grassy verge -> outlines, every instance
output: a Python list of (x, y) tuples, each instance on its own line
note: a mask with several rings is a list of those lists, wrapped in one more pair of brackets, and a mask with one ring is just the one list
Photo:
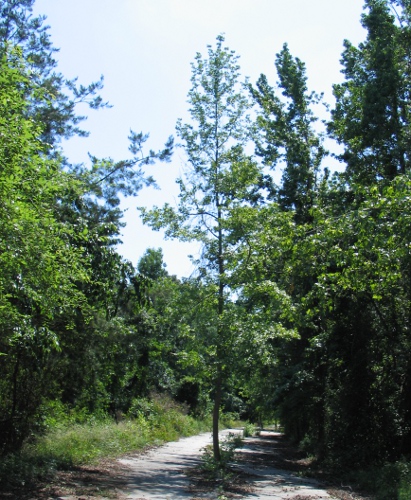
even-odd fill
[(67, 470), (81, 465), (97, 463), (101, 459), (114, 458), (132, 451), (142, 450), (146, 447), (211, 430), (211, 421), (207, 420), (199, 421), (185, 414), (183, 409), (168, 399), (160, 398), (153, 401), (143, 400), (137, 401), (133, 411), (121, 421), (117, 423), (112, 419), (104, 416), (90, 418), (81, 423), (73, 422), (73, 418), (69, 420), (50, 418), (53, 424), (44, 435), (36, 438), (33, 442), (26, 444), (20, 452), (3, 457), (0, 463), (0, 490), (11, 487), (33, 484), (50, 479), (57, 470)]

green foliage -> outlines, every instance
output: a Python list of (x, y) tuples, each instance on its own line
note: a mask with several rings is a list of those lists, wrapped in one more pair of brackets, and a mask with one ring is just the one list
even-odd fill
[(202, 300), (197, 308), (204, 322), (195, 321), (199, 328), (191, 338), (197, 341), (195, 348), (186, 359), (197, 364), (208, 362), (209, 378), (213, 381), (214, 397), (214, 457), (219, 461), (218, 424), (224, 380), (232, 363), (231, 340), (235, 332), (229, 325), (231, 311), (229, 299), (231, 276), (225, 271), (232, 255), (229, 237), (228, 221), (234, 209), (245, 204), (256, 203), (259, 199), (257, 186), (261, 176), (261, 169), (245, 154), (244, 147), (249, 139), (247, 111), (251, 105), (242, 90), (239, 80), (238, 56), (223, 45), (224, 37), (219, 35), (215, 49), (208, 47), (208, 57), (204, 58), (198, 53), (192, 67), (192, 87), (189, 93), (190, 113), (194, 124), (183, 124), (181, 120), (177, 123), (177, 132), (187, 155), (190, 168), (183, 179), (178, 180), (180, 188), (179, 204), (176, 210), (168, 205), (148, 211), (142, 208), (142, 220), (155, 229), (164, 228), (167, 236), (184, 240), (199, 240), (203, 246), (200, 271), (201, 285), (205, 285), (206, 294), (201, 292)]
[(234, 460), (235, 454), (235, 450), (240, 447), (242, 443), (242, 439), (240, 435), (236, 433), (229, 433), (221, 442), (220, 446), (221, 452), (220, 460), (216, 460), (211, 446), (208, 446), (203, 450), (201, 467), (210, 477), (222, 479), (227, 478), (230, 474), (229, 466)]
[[(161, 249), (148, 249), (135, 268), (115, 250), (123, 227), (120, 196), (133, 196), (155, 180), (145, 174), (145, 165), (170, 159), (174, 144), (171, 137), (162, 150), (143, 152), (149, 135), (130, 131), (130, 159), (119, 161), (90, 157), (90, 165), (69, 166), (56, 146), (63, 137), (83, 134), (75, 103), (87, 101), (93, 109), (105, 105), (97, 94), (102, 82), (80, 87), (55, 72), (54, 51), (42, 18), (30, 18), (33, 0), (0, 1), (0, 360), (0, 449), (3, 471), (10, 473), (20, 463), (29, 476), (27, 454), (41, 452), (33, 462), (33, 470), (83, 462), (127, 450), (126, 440), (136, 447), (149, 431), (159, 441), (197, 430), (197, 424), (172, 402), (181, 401), (189, 414), (207, 416), (213, 406), (213, 454), (206, 457), (209, 469), (221, 470), (232, 458), (232, 444), (218, 445), (218, 424), (243, 417), (255, 422), (279, 417), (287, 434), (332, 467), (361, 468), (367, 463), (385, 464), (374, 477), (381, 498), (409, 496), (409, 465), (398, 460), (411, 455), (411, 380), (410, 345), (411, 292), (409, 135), (410, 43), (411, 9), (408, 1), (367, 0), (362, 21), (368, 37), (356, 47), (346, 40), (342, 60), (345, 82), (334, 86), (336, 101), (328, 127), (329, 136), (342, 145), (341, 161), (347, 170), (335, 176), (319, 173), (326, 153), (314, 112), (322, 97), (308, 91), (305, 64), (291, 55), (286, 43), (276, 57), (277, 87), (271, 87), (263, 74), (254, 88), (241, 80), (237, 54), (225, 47), (223, 35), (193, 62), (189, 96), (191, 123), (177, 122), (177, 133), (190, 167), (179, 181), (179, 205), (141, 209), (143, 221), (156, 230), (163, 228), (169, 237), (203, 244), (195, 277), (180, 280), (167, 274)], [(255, 124), (250, 124), (248, 91), (257, 106)], [(276, 187), (269, 169), (284, 168), (281, 184)], [(250, 139), (254, 140), (259, 163), (249, 153)], [(25, 442), (45, 432), (34, 449)], [(9, 453), (24, 446), (25, 459)], [(120, 423), (113, 430), (108, 414)]]
[(158, 249), (148, 248), (145, 253), (140, 259), (137, 265), (138, 272), (151, 279), (156, 280), (167, 275), (166, 265), (163, 261), (163, 255), (161, 247)]
[(135, 418), (125, 419), (117, 423), (106, 415), (88, 415), (83, 423), (78, 422), (84, 418), (84, 412), (71, 412), (70, 417), (65, 417), (61, 409), (53, 405), (50, 411), (56, 419), (49, 427), (47, 432), (32, 443), (26, 444), (19, 453), (10, 454), (0, 462), (0, 486), (25, 483), (49, 477), (54, 471), (84, 464), (95, 463), (104, 458), (110, 457), (114, 458), (129, 452), (143, 449), (147, 446), (177, 439), (181, 436), (190, 436), (209, 429), (211, 423), (196, 420), (186, 415), (183, 408), (172, 402), (170, 398), (157, 396), (152, 400), (140, 401), (140, 406), (150, 407), (148, 417), (143, 416), (141, 412)]
[(0, 51), (2, 55), (11, 47), (19, 47), (23, 58), (30, 69), (31, 80), (37, 88), (42, 90), (48, 100), (33, 98), (27, 95), (28, 113), (32, 118), (34, 122), (43, 124), (40, 135), (46, 151), (54, 156), (53, 148), (64, 138), (68, 138), (76, 135), (85, 137), (89, 134), (78, 126), (86, 118), (77, 114), (77, 108), (79, 104), (86, 104), (92, 109), (104, 108), (108, 106), (98, 94), (102, 87), (103, 78), (86, 86), (77, 84), (77, 79), (68, 80), (56, 70), (57, 62), (53, 55), (59, 50), (53, 47), (48, 29), (44, 24), (45, 16), (33, 16), (32, 8), (35, 0), (0, 0)]
[[(286, 142), (299, 123), (312, 132), (313, 116), (297, 103), (314, 104), (305, 92), (304, 66), (291, 58), (286, 47), (278, 57), (279, 88), (284, 90), (284, 97), (277, 96), (262, 76), (253, 94), (262, 109), (258, 118), (263, 134), (257, 149), (269, 166), (285, 161), (286, 174), (277, 192), (269, 185), (270, 192), (280, 203), (258, 209), (254, 216), (250, 206), (237, 212), (236, 219), (240, 224), (237, 257), (243, 265), (243, 282), (258, 283), (241, 289), (241, 299), (248, 314), (259, 311), (250, 321), (256, 325), (262, 319), (282, 322), (288, 335), (270, 335), (262, 340), (259, 352), (262, 362), (247, 384), (243, 383), (243, 394), (252, 400), (258, 413), (265, 412), (261, 400), (280, 416), (287, 434), (298, 442), (303, 442), (320, 458), (337, 467), (360, 467), (365, 464), (397, 459), (410, 453), (410, 406), (407, 396), (410, 377), (408, 329), (410, 316), (408, 204), (410, 200), (407, 150), (409, 114), (407, 98), (409, 91), (409, 5), (401, 1), (397, 22), (390, 11), (390, 1), (367, 1), (363, 23), (368, 32), (367, 40), (356, 48), (346, 41), (343, 62), (346, 81), (334, 87), (337, 102), (328, 131), (346, 148), (340, 158), (347, 166), (346, 173), (312, 183), (312, 196), (299, 206), (297, 197), (305, 191), (292, 190), (315, 163), (314, 156), (304, 155), (311, 163), (296, 162), (297, 170), (287, 169), (303, 150), (297, 141)], [(313, 134), (312, 153), (320, 153), (321, 141), (316, 142)], [(286, 124), (296, 127), (285, 133)]]
[[(315, 124), (318, 120), (311, 109), (320, 103), (322, 98), (313, 92), (308, 93), (305, 65), (300, 59), (292, 57), (287, 44), (284, 44), (282, 51), (277, 54), (275, 63), (279, 79), (277, 92), (268, 85), (266, 76), (262, 74), (256, 84), (256, 88), (250, 87), (251, 94), (258, 105), (256, 153), (261, 157), (264, 164), (273, 169), (283, 166), (282, 184), (279, 189), (275, 190), (271, 180), (271, 198), (278, 191), (277, 200), (285, 210), (293, 210), (296, 220), (301, 223), (310, 218), (309, 212), (315, 200), (319, 169), (322, 162), (327, 153), (323, 145), (323, 136), (315, 131)], [(282, 90), (279, 96), (278, 90)]]
[(96, 423), (102, 423), (110, 420), (109, 416), (105, 413), (101, 411), (96, 411), (92, 414), (86, 407), (77, 407), (73, 408), (66, 404), (64, 404), (58, 400), (52, 400), (45, 403), (42, 409), (42, 417), (41, 434), (55, 431), (61, 429), (66, 429), (71, 426), (82, 425), (92, 425)]
[(318, 273), (316, 286), (306, 297), (306, 306), (312, 318), (321, 318), (323, 332), (312, 339), (312, 349), (323, 356), (327, 374), (327, 381), (323, 389), (326, 396), (325, 432), (329, 454), (343, 457), (348, 462), (387, 459), (391, 456), (398, 457), (409, 448), (403, 448), (408, 438), (408, 406), (403, 390), (404, 384), (408, 386), (409, 366), (402, 354), (410, 349), (406, 332), (410, 308), (408, 281), (403, 279), (409, 271), (408, 239), (407, 235), (408, 218), (404, 203), (409, 197), (409, 178), (398, 176), (388, 187), (367, 189), (367, 198), (362, 187), (355, 188), (358, 202), (355, 210), (348, 211), (337, 219), (317, 214), (318, 228), (312, 232), (312, 255), (316, 254), (317, 264), (324, 270)]
[(115, 425), (110, 421), (98, 423), (81, 425), (80, 424), (55, 430), (38, 440), (35, 446), (35, 453), (46, 461), (52, 460), (59, 468), (94, 462), (104, 457), (117, 456), (129, 450), (142, 448), (149, 439), (149, 425), (142, 419), (133, 423), (125, 421)]
[(343, 72), (345, 76), (345, 82), (334, 86), (334, 94), (336, 98), (336, 106), (332, 113), (332, 120), (329, 126), (330, 133), (344, 148), (344, 152), (339, 158), (347, 164), (346, 177), (368, 185), (378, 181), (392, 180), (396, 175), (405, 174), (409, 169), (409, 159), (406, 151), (409, 146), (409, 105), (408, 101), (409, 83), (409, 46), (408, 35), (409, 25), (396, 23), (394, 13), (390, 11), (390, 2), (379, 0), (367, 0), (365, 4), (366, 12), (362, 18), (362, 23), (367, 32), (367, 40), (356, 47), (348, 41), (344, 41), (345, 49), (342, 56)]
[(256, 432), (256, 428), (255, 428), (254, 424), (250, 423), (251, 422), (246, 422), (243, 427), (243, 436), (244, 438), (253, 436)]
[(41, 89), (36, 88), (26, 74), (24, 63), (20, 58), (20, 51), (16, 49), (1, 55), (0, 102), (0, 131), (2, 136), (0, 159), (3, 166), (0, 177), (0, 196), (2, 200), (0, 208), (0, 308), (2, 312), (0, 322), (0, 352), (4, 353), (1, 374), (0, 406), (2, 410), (0, 452), (12, 447), (19, 446), (38, 417), (39, 405), (52, 387), (49, 374), (53, 368), (55, 355), (61, 348), (61, 332), (54, 329), (56, 318), (66, 314), (69, 319), (73, 310), (81, 308), (87, 316), (86, 298), (75, 282), (87, 282), (89, 278), (88, 262), (84, 260), (81, 247), (67, 244), (80, 238), (72, 227), (59, 220), (56, 208), (66, 192), (79, 191), (79, 184), (61, 169), (58, 160), (46, 158), (44, 144), (38, 139), (42, 127), (26, 116), (28, 99), (41, 99)]
[[(56, 64), (52, 57), (53, 49), (42, 18), (31, 18), (31, 0), (13, 2), (1, 2), (0, 37), (3, 41), (0, 52), (0, 132), (2, 139), (0, 149), (1, 174), (0, 180), (0, 352), (2, 357), (0, 391), (1, 427), (0, 454), (18, 448), (31, 433), (39, 431), (43, 421), (44, 401), (55, 398), (72, 407), (81, 407), (95, 413), (127, 405), (132, 396), (127, 385), (143, 367), (132, 368), (131, 354), (127, 357), (131, 339), (154, 322), (138, 310), (139, 326), (132, 329), (130, 320), (116, 317), (125, 304), (135, 298), (142, 305), (143, 278), (134, 277), (135, 272), (114, 249), (122, 226), (119, 194), (134, 195), (142, 186), (154, 180), (145, 177), (141, 168), (157, 159), (168, 161), (172, 151), (172, 138), (163, 150), (140, 156), (148, 135), (130, 133), (132, 160), (120, 162), (93, 160), (90, 170), (83, 166), (70, 167), (54, 146), (61, 138), (83, 133), (76, 125), (83, 119), (75, 114), (76, 103), (86, 100), (94, 109), (102, 105), (101, 99), (95, 96), (100, 84), (79, 88), (52, 71)], [(138, 359), (144, 359), (145, 354), (140, 341)], [(73, 94), (73, 99), (64, 93), (64, 88)]]
[(357, 485), (359, 489), (373, 495), (376, 500), (389, 500), (394, 499), (401, 500), (405, 500), (409, 498), (411, 481), (411, 474), (410, 463), (405, 461), (392, 462), (358, 471), (353, 471), (348, 474), (345, 480)]

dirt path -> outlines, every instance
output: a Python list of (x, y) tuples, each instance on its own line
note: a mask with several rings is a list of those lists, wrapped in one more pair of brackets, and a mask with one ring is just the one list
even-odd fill
[(173, 442), (168, 443), (158, 448), (153, 449), (142, 455), (120, 459), (119, 462), (127, 467), (129, 471), (127, 485), (127, 499), (139, 500), (144, 499), (155, 499), (160, 500), (192, 498), (188, 488), (190, 482), (184, 471), (198, 465), (201, 449), (211, 442), (211, 434), (207, 433)]
[(332, 496), (315, 481), (300, 477), (292, 472), (283, 470), (272, 465), (280, 460), (286, 464), (286, 459), (281, 454), (282, 450), (275, 446), (276, 440), (280, 435), (271, 431), (263, 431), (259, 437), (248, 438), (244, 441), (244, 445), (238, 452), (239, 460), (234, 469), (244, 486), (227, 492), (220, 491), (216, 485), (205, 487), (197, 480), (197, 486), (190, 485), (189, 471), (199, 464), (201, 449), (211, 443), (211, 434), (205, 434), (166, 444), (143, 455), (121, 459), (120, 463), (129, 469), (126, 491), (126, 498), (130, 500), (175, 500), (187, 498), (191, 500), (241, 498), (253, 500), (262, 499), (283, 500), (287, 499), (302, 500), (317, 500), (337, 498)]
[[(315, 481), (304, 476), (310, 464), (290, 446), (281, 434), (270, 431), (263, 431), (260, 436), (245, 439), (241, 448), (236, 451), (236, 461), (231, 467), (232, 474), (227, 482), (210, 480), (198, 466), (201, 462), (202, 449), (211, 443), (211, 434), (207, 433), (173, 442), (125, 457), (119, 460), (106, 459), (93, 466), (84, 466), (68, 471), (60, 471), (52, 481), (27, 489), (23, 487), (9, 492), (0, 492), (0, 499), (38, 500), (177, 500), (181, 499), (198, 500), (230, 500), (235, 499), (260, 500), (368, 500), (348, 490), (325, 488)], [(241, 431), (226, 430), (221, 435)]]

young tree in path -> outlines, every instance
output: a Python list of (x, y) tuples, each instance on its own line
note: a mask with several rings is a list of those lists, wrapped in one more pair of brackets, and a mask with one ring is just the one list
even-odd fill
[(192, 123), (184, 125), (180, 119), (177, 124), (177, 132), (187, 156), (189, 166), (183, 178), (177, 180), (180, 187), (179, 206), (175, 209), (168, 205), (148, 211), (141, 208), (143, 221), (155, 229), (165, 228), (167, 236), (184, 241), (196, 240), (202, 243), (201, 278), (215, 293), (210, 299), (214, 312), (214, 317), (210, 319), (214, 326), (208, 329), (207, 345), (210, 345), (210, 335), (214, 336), (214, 362), (212, 366), (214, 381), (213, 440), (214, 458), (220, 461), (218, 434), (219, 413), (224, 381), (229, 365), (233, 363), (229, 358), (228, 328), (224, 326), (229, 298), (229, 288), (232, 272), (228, 273), (226, 264), (230, 259), (229, 232), (226, 225), (232, 210), (242, 204), (255, 202), (258, 197), (256, 187), (261, 177), (260, 169), (245, 153), (244, 148), (248, 138), (249, 127), (246, 113), (250, 106), (239, 82), (238, 55), (223, 46), (224, 37), (219, 35), (215, 47), (208, 46), (208, 58), (204, 58), (198, 53), (192, 66), (192, 87), (188, 95)]

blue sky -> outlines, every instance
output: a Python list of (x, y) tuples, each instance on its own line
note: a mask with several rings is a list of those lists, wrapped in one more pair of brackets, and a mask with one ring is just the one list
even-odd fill
[[(187, 93), (190, 87), (191, 64), (196, 53), (206, 54), (206, 46), (214, 43), (216, 36), (224, 32), (227, 45), (239, 55), (242, 74), (254, 82), (262, 72), (273, 86), (276, 80), (274, 61), (284, 42), (288, 43), (291, 53), (306, 63), (309, 89), (324, 93), (326, 101), (332, 104), (332, 84), (342, 81), (340, 58), (344, 38), (356, 44), (363, 40), (365, 35), (360, 23), (363, 1), (358, 0), (36, 0), (35, 14), (46, 14), (54, 45), (61, 49), (57, 56), (60, 71), (67, 77), (78, 77), (80, 82), (86, 84), (104, 75), (106, 85), (101, 95), (113, 105), (111, 109), (87, 113), (89, 117), (83, 126), (91, 132), (87, 139), (72, 139), (63, 145), (66, 153), (73, 162), (88, 162), (88, 152), (98, 157), (109, 157), (118, 160), (128, 156), (128, 134), (131, 129), (150, 133), (149, 148), (160, 148), (168, 136), (173, 134), (177, 118), (187, 119)], [(171, 163), (150, 167), (150, 172), (157, 180), (162, 190), (144, 189), (136, 199), (127, 199), (126, 227), (123, 232), (123, 244), (119, 251), (135, 265), (147, 247), (162, 247), (168, 272), (186, 277), (193, 271), (187, 255), (196, 252), (196, 246), (170, 241), (164, 241), (162, 235), (141, 224), (136, 207), (172, 203), (178, 193), (175, 180), (185, 166), (184, 151), (177, 150)]]

